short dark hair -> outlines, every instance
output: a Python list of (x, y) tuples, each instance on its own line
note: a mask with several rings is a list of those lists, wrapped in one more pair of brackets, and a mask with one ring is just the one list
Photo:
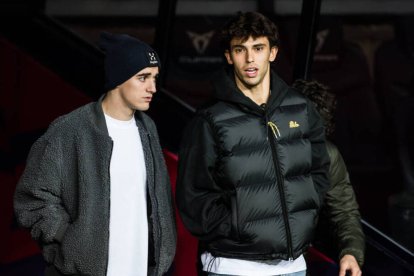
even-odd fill
[(268, 18), (260, 13), (256, 12), (245, 12), (247, 13), (238, 12), (236, 16), (230, 19), (223, 27), (221, 34), (221, 45), (224, 50), (229, 50), (231, 40), (236, 37), (241, 38), (243, 42), (247, 40), (250, 36), (256, 38), (262, 36), (266, 36), (269, 41), (270, 47), (279, 47), (280, 42), (279, 39), (279, 34), (277, 26)]
[(310, 100), (313, 102), (318, 112), (324, 120), (325, 130), (326, 136), (331, 139), (335, 128), (334, 115), (336, 108), (337, 101), (335, 95), (330, 91), (328, 87), (317, 81), (307, 81), (300, 79), (296, 79), (292, 85), (292, 86), (298, 90)]

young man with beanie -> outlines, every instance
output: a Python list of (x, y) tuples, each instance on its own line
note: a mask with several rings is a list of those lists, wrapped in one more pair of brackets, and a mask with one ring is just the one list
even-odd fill
[(312, 240), (320, 208), (329, 184), (327, 177), (329, 159), (326, 150), (323, 122), (308, 99), (287, 85), (270, 67), (270, 63), (276, 59), (279, 42), (277, 27), (267, 17), (255, 12), (240, 13), (229, 21), (222, 32), (224, 52), (229, 68), (215, 78), (215, 102), (199, 111), (185, 132), (180, 151), (176, 200), (184, 224), (192, 234), (200, 239), (202, 269), (210, 275), (306, 275), (306, 263), (303, 256)]
[(146, 43), (125, 34), (101, 33), (100, 46), (105, 52), (105, 87), (107, 92), (96, 102), (88, 104), (60, 117), (51, 124), (46, 133), (37, 140), (30, 151), (26, 167), (15, 192), (14, 206), (18, 221), (22, 226), (30, 228), (32, 236), (41, 245), (44, 258), (47, 264), (46, 275), (135, 276), (142, 275), (164, 275), (170, 267), (175, 253), (176, 236), (170, 183), (154, 123), (144, 112), (148, 109), (156, 88), (156, 82), (160, 65), (157, 54)]

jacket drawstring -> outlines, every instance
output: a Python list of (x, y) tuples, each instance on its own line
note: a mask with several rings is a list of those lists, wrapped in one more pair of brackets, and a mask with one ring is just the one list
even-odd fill
[(271, 129), (276, 139), (280, 138), (281, 136), (280, 132), (276, 124), (270, 121), (267, 122), (268, 125)]

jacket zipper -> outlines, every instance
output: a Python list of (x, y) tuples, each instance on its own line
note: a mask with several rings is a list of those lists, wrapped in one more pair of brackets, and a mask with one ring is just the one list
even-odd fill
[[(158, 275), (159, 268), (159, 264), (158, 261), (160, 260), (161, 250), (161, 230), (162, 232), (161, 223), (158, 214), (158, 203), (157, 199), (155, 195), (155, 181), (156, 183), (155, 174), (156, 176), (155, 167), (155, 160), (153, 146), (151, 143), (151, 137), (150, 133), (146, 133), (148, 141), (148, 142), (150, 149), (150, 154), (153, 161), (152, 160), (153, 184), (153, 190), (149, 189), (150, 193), (150, 198), (152, 207), (152, 216), (153, 232), (156, 232), (156, 238), (154, 234), (154, 251), (155, 264), (154, 275)], [(158, 241), (158, 246), (155, 246), (155, 245)], [(156, 226), (158, 230), (157, 231), (154, 227)], [(150, 245), (148, 244), (148, 246), (152, 246)], [(151, 200), (152, 197), (153, 200)]]
[(106, 276), (108, 271), (109, 257), (109, 240), (110, 232), (109, 234), (110, 228), (110, 210), (111, 206), (110, 195), (111, 191), (110, 180), (110, 161), (112, 157), (114, 143), (112, 139), (111, 140), (111, 146), (108, 165), (107, 171), (108, 173), (108, 186), (109, 191), (108, 208), (108, 220), (107, 235), (108, 239), (107, 241), (106, 260), (105, 274)]
[(290, 227), (288, 219), (288, 215), (285, 196), (285, 193), (283, 185), (284, 182), (282, 176), (281, 178), (282, 173), (280, 168), (280, 164), (277, 152), (277, 142), (281, 135), (277, 125), (270, 121), (266, 117), (266, 128), (270, 128), (271, 132), (267, 131), (268, 137), (271, 147), (273, 160), (276, 171), (277, 183), (278, 188), (280, 196), (284, 222), (286, 231), (288, 248), (289, 260), (293, 260), (293, 254), (291, 234)]

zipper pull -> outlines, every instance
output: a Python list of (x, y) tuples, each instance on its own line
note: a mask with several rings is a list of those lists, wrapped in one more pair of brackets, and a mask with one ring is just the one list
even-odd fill
[(268, 116), (266, 110), (266, 104), (264, 103), (260, 105), (261, 108), (263, 112), (263, 118), (264, 124), (266, 128), (266, 138), (267, 142), (269, 140), (268, 125), (269, 121)]

